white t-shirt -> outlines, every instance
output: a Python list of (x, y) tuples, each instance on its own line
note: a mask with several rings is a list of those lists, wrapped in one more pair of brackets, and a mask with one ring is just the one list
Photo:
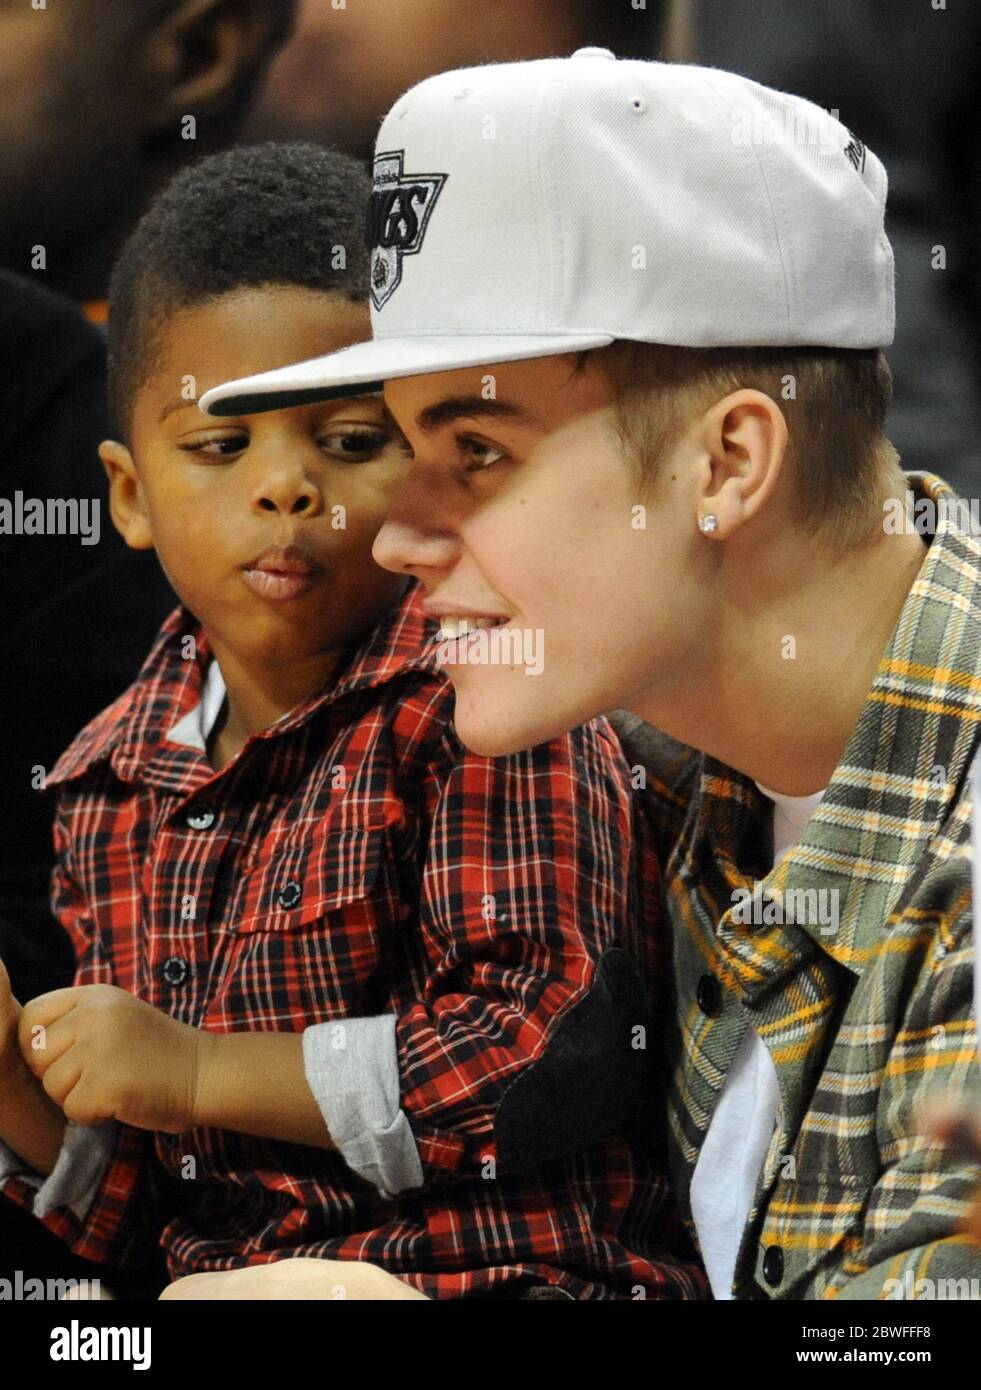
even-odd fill
[[(714, 1297), (718, 1300), (732, 1299), (732, 1280), (740, 1244), (774, 1126), (779, 1102), (778, 1078), (771, 1056), (755, 1029), (750, 1025), (729, 1069), (694, 1170), (690, 1192), (692, 1213)], [(774, 803), (773, 828), (773, 861), (774, 865), (799, 839), (825, 792), (790, 798), (756, 783), (758, 789)]]

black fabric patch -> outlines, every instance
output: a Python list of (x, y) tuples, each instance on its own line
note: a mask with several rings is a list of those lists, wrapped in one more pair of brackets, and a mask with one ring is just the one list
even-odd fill
[[(648, 1094), (653, 1039), (651, 1006), (634, 963), (622, 949), (611, 948), (599, 959), (590, 991), (559, 1024), (541, 1057), (521, 1073), (507, 1090), (498, 1107), (494, 1132), (498, 1161), (504, 1171), (520, 1171), (591, 1147), (624, 1130), (643, 1107)], [(641, 1024), (646, 1028), (646, 1048), (635, 1048), (633, 1029)]]

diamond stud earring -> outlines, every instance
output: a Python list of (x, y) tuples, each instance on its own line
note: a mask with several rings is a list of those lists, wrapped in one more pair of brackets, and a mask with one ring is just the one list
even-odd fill
[(698, 526), (700, 531), (705, 534), (713, 533), (718, 528), (718, 520), (715, 514), (709, 513), (698, 515)]

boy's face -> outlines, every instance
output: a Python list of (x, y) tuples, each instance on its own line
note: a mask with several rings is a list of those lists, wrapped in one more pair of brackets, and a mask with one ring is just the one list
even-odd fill
[(341, 348), (369, 335), (368, 311), (338, 295), (290, 287), (266, 287), (223, 295), (213, 302), (175, 314), (160, 332), (158, 361), (133, 405), (131, 455), (121, 444), (107, 443), (101, 451), (111, 479), (113, 519), (131, 545), (154, 547), (175, 590), (212, 636), (248, 666), (316, 659), (361, 636), (399, 594), (405, 583), (376, 566), (370, 550), (395, 484), (408, 465), (405, 450), (380, 398), (338, 401), (237, 418), (216, 419), (202, 413), (195, 402), (206, 389), (234, 377)]
[[(414, 452), (414, 461), (374, 545), (379, 564), (422, 580), (430, 613), (505, 620), (506, 628), (528, 630), (523, 663), (469, 664), (465, 654), (494, 656), (493, 640), (469, 637), (449, 649), (447, 669), (457, 690), (456, 723), (463, 742), (480, 753), (492, 755), (529, 747), (616, 706), (642, 708), (676, 699), (684, 680), (695, 675), (698, 623), (708, 624), (705, 545), (699, 552), (695, 523), (701, 464), (696, 448), (685, 438), (661, 463), (655, 494), (645, 498), (616, 431), (612, 385), (593, 357), (576, 373), (572, 357), (562, 356), (389, 381), (385, 400)], [(542, 674), (529, 674), (537, 641)]]

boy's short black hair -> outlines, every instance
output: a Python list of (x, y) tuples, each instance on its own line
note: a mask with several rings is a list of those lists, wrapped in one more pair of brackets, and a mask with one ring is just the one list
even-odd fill
[(199, 305), (235, 290), (267, 285), (286, 285), (340, 293), (358, 303), (368, 295), (368, 252), (363, 233), (371, 183), (365, 166), (346, 154), (308, 142), (244, 145), (199, 160), (177, 175), (151, 204), (124, 245), (114, 267), (109, 289), (108, 388), (114, 428), (127, 439), (134, 397), (153, 367), (160, 327), (177, 311)]

